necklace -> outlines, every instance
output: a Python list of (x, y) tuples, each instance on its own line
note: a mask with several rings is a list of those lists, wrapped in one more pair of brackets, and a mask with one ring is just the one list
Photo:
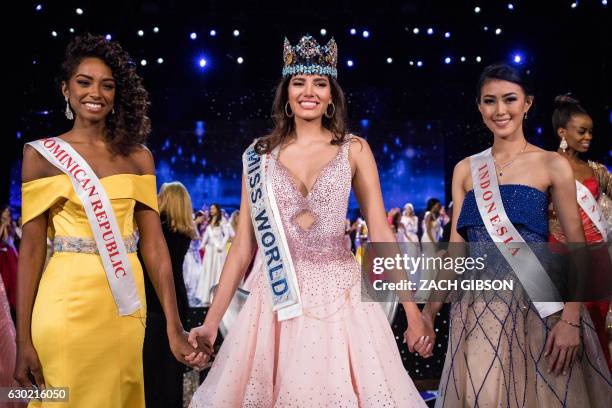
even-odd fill
[(492, 155), (495, 166), (499, 168), (499, 176), (503, 176), (503, 169), (507, 167), (513, 163), (519, 155), (525, 151), (527, 147), (528, 143), (527, 140), (526, 142), (522, 149), (513, 159), (506, 163), (501, 165), (497, 163), (493, 155), (492, 153)]

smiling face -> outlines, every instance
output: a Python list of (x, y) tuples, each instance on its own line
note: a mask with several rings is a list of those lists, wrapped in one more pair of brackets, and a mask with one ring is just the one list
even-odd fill
[(586, 114), (574, 114), (568, 122), (566, 126), (557, 129), (558, 137), (565, 138), (569, 149), (572, 149), (580, 153), (584, 153), (588, 151), (593, 137), (593, 122), (590, 116)]
[(496, 136), (503, 137), (507, 137), (513, 135), (517, 132), (522, 130), (522, 124), (525, 114), (531, 106), (533, 101), (533, 97), (526, 95), (522, 87), (515, 83), (503, 80), (491, 79), (485, 82), (482, 87), (480, 100), (478, 102), (478, 108), (485, 124)]
[(295, 75), (290, 79), (287, 90), (289, 105), (296, 118), (309, 121), (322, 118), (332, 100), (331, 93), (331, 86), (328, 77), (317, 75)]
[(68, 81), (62, 83), (62, 91), (63, 95), (68, 97), (71, 108), (74, 112), (75, 118), (92, 122), (97, 122), (101, 121), (112, 111), (114, 104), (116, 85), (110, 67), (104, 63), (101, 59), (93, 57), (89, 57), (83, 59), (77, 67)]

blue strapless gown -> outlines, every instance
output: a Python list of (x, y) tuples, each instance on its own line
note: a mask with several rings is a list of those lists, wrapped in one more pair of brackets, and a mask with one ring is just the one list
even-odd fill
[[(588, 313), (582, 313), (583, 343), (577, 360), (567, 374), (556, 377), (548, 372), (548, 364), (544, 357), (544, 349), (549, 331), (559, 319), (559, 314), (544, 319), (540, 317), (520, 285), (515, 285), (515, 291), (498, 293), (473, 291), (465, 293), (451, 308), (448, 348), (435, 407), (608, 407), (612, 397), (612, 381)], [(548, 195), (527, 185), (500, 185), (500, 190), (506, 213), (526, 242), (546, 242), (548, 235)], [(473, 191), (469, 191), (465, 196), (457, 224), (457, 229), (467, 242), (492, 242), (480, 217)], [(510, 277), (511, 269), (499, 253), (498, 259), (486, 259), (490, 277), (500, 278)], [(477, 256), (478, 248), (471, 247), (471, 256)]]

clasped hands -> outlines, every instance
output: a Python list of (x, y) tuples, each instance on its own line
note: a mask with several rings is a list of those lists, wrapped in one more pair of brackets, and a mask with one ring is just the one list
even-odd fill
[(433, 320), (428, 314), (420, 313), (412, 319), (408, 319), (408, 327), (404, 334), (404, 343), (407, 343), (410, 352), (417, 352), (422, 358), (428, 358), (432, 356), (435, 343), (435, 332), (433, 328)]
[(190, 341), (192, 335), (181, 329), (169, 335), (170, 348), (175, 358), (182, 363), (197, 370), (202, 369), (213, 353), (213, 343), (207, 341), (203, 339), (198, 339), (194, 342)]

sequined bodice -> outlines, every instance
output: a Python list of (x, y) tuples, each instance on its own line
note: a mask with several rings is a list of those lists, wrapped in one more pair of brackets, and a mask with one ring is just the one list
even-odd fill
[[(326, 251), (342, 244), (345, 230), (345, 222), (351, 185), (351, 169), (348, 159), (348, 143), (340, 147), (335, 157), (328, 162), (321, 170), (310, 191), (306, 197), (299, 191), (292, 177), (287, 169), (280, 161), (274, 160), (273, 187), (286, 231), (291, 245), (301, 247), (315, 251)], [(307, 229), (301, 227), (295, 220), (304, 212), (310, 213), (314, 218), (313, 224)]]
[[(280, 214), (298, 279), (303, 300), (305, 307), (322, 304), (339, 295), (359, 280), (359, 268), (351, 252), (343, 245), (345, 222), (352, 179), (351, 168), (348, 158), (349, 143), (340, 146), (336, 156), (322, 168), (311, 190), (305, 198), (298, 189), (291, 175), (285, 166), (274, 158), (270, 160), (272, 183)], [(300, 225), (297, 218), (306, 213), (312, 220), (312, 224), (305, 228)]]
[[(516, 184), (499, 185), (502, 200), (506, 212), (508, 216), (526, 242), (546, 242), (548, 233), (548, 194), (529, 186)], [(491, 240), (482, 221), (476, 202), (473, 190), (470, 190), (465, 196), (457, 224), (457, 231), (469, 242), (490, 242)]]

